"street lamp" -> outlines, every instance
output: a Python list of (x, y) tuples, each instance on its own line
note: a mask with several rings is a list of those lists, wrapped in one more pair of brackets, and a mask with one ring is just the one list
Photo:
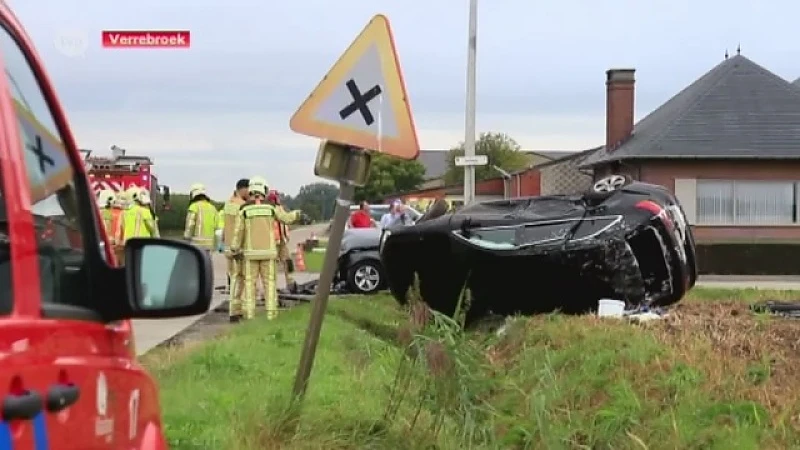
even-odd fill
[[(469, 19), (468, 46), (467, 79), (466, 92), (465, 137), (464, 146), (466, 158), (475, 157), (476, 119), (476, 52), (477, 30), (477, 0), (470, 0)], [(465, 171), (464, 182), (464, 205), (469, 205), (474, 201), (475, 191), (475, 165), (466, 165), (464, 169)]]

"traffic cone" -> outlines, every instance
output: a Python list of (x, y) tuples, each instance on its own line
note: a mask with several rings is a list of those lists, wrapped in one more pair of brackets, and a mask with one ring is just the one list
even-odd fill
[(299, 272), (302, 272), (306, 270), (306, 267), (304, 259), (304, 248), (302, 244), (298, 244), (297, 249), (295, 253), (295, 258), (294, 262), (295, 270)]

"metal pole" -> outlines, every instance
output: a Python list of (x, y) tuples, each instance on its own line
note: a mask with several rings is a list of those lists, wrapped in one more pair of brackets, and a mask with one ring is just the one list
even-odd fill
[[(312, 307), (311, 313), (299, 364), (297, 369), (293, 392), (295, 400), (302, 400), (306, 391), (312, 368), (331, 289), (337, 266), (337, 261), (350, 206), (353, 200), (355, 188), (351, 182), (344, 180), (340, 182), (340, 191), (337, 199), (324, 261)], [(355, 150), (350, 150), (351, 155), (348, 159), (346, 172), (350, 174), (356, 169), (352, 154)]]
[[(468, 50), (466, 98), (465, 138), (464, 145), (466, 157), (475, 156), (476, 120), (476, 61), (477, 27), (477, 0), (470, 0)], [(469, 205), (474, 201), (475, 193), (475, 166), (465, 165), (464, 184), (464, 205)]]

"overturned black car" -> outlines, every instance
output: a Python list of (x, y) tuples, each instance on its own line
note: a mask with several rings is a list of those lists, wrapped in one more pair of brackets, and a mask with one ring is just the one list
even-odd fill
[(693, 236), (677, 199), (664, 187), (632, 181), (623, 175), (613, 175), (597, 181), (587, 193), (574, 196), (549, 196), (485, 202), (465, 207), (455, 213), (421, 218), (414, 226), (388, 229), (381, 238), (380, 255), (392, 294), (401, 303), (406, 302), (406, 294), (417, 273), (422, 297), (432, 308), (446, 314), (454, 313), (462, 288), (469, 287), (472, 303), (466, 317), (468, 322), (489, 314), (505, 315), (543, 313), (557, 310), (567, 313), (583, 313), (596, 309), (599, 299), (608, 298), (626, 301), (630, 305), (666, 306), (678, 302), (695, 283), (697, 274)]

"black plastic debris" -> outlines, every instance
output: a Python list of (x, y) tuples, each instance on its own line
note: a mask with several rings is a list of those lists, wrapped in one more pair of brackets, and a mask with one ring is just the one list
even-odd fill
[(800, 318), (800, 302), (790, 302), (768, 301), (756, 303), (749, 306), (752, 312), (764, 314), (772, 314), (792, 318)]

